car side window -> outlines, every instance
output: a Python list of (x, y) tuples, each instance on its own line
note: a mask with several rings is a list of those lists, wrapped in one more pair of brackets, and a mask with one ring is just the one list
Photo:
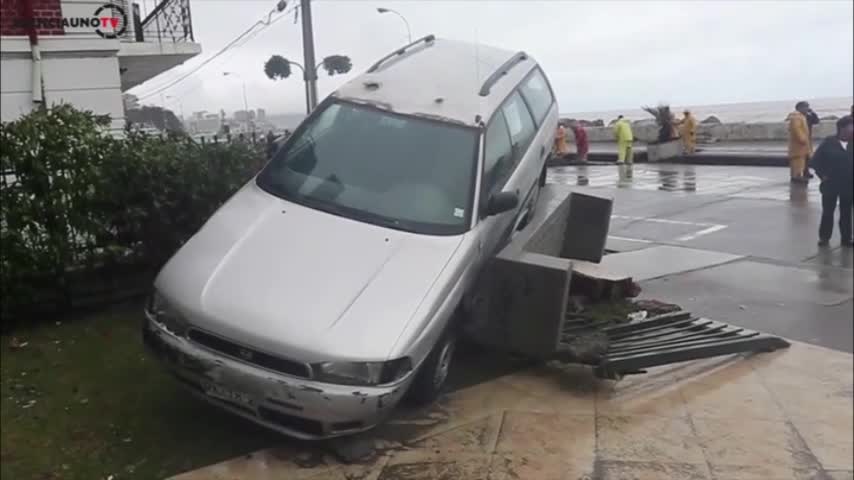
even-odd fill
[(534, 137), (536, 132), (536, 128), (532, 117), (520, 94), (516, 91), (507, 99), (501, 109), (506, 120), (511, 140), (511, 144), (513, 151), (513, 166), (511, 173), (521, 160)]
[(494, 116), (486, 130), (484, 142), (484, 161), (481, 190), (482, 206), (491, 194), (501, 189), (512, 171), (513, 155), (508, 129), (503, 113), (499, 111)]
[(544, 76), (539, 68), (535, 68), (523, 82), (520, 89), (522, 94), (530, 109), (532, 114), (538, 125), (542, 123), (550, 108), (554, 100), (551, 90)]

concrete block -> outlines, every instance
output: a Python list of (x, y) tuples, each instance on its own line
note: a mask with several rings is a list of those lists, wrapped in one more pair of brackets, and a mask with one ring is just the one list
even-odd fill
[(683, 153), (683, 146), (681, 140), (676, 139), (668, 142), (656, 144), (648, 144), (646, 148), (648, 162), (658, 162), (663, 161), (681, 156)]
[(563, 258), (575, 259), (598, 263), (602, 259), (607, 241), (612, 210), (613, 199), (574, 192), (569, 196), (569, 210), (566, 218), (560, 254)]
[(539, 254), (523, 253), (515, 259), (496, 258), (491, 261), (484, 276), (485, 296), (474, 312), (472, 337), (480, 343), (534, 357), (548, 358), (556, 351), (564, 321), (571, 277), (571, 264), (568, 260)]

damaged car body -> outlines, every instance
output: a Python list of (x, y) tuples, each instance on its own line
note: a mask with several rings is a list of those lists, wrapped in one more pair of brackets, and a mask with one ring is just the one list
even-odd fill
[(225, 409), (293, 437), (320, 440), (368, 430), (384, 419), (405, 396), (419, 402), (434, 401), (446, 382), (459, 332), (484, 266), (534, 214), (557, 121), (558, 107), (543, 71), (529, 55), (436, 38), (428, 35), (392, 53), (329, 96), (297, 129), (263, 170), (225, 203), (161, 270), (146, 308), (143, 335), (146, 344), (194, 394)]

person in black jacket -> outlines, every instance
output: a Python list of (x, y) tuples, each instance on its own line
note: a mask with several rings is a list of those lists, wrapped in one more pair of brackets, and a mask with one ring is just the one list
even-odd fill
[(843, 246), (850, 247), (854, 244), (852, 237), (852, 204), (854, 204), (854, 158), (852, 140), (854, 136), (854, 116), (845, 116), (837, 121), (837, 134), (824, 139), (812, 158), (812, 166), (821, 180), (822, 208), (822, 215), (819, 230), (819, 246), (827, 246), (832, 235), (835, 209), (838, 201), (840, 209), (839, 227)]
[[(806, 116), (809, 135), (810, 138), (812, 138), (812, 132), (814, 126), (820, 123), (820, 119), (816, 112), (810, 108), (809, 108), (805, 116)], [(810, 179), (814, 177), (810, 172), (810, 157), (808, 154), (805, 164), (803, 176), (807, 179)]]

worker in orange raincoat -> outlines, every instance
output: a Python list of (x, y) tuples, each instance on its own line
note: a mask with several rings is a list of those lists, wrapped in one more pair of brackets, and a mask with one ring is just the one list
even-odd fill
[(789, 140), (788, 150), (790, 169), (790, 178), (793, 183), (805, 183), (809, 181), (804, 174), (806, 167), (806, 162), (812, 151), (811, 141), (806, 116), (810, 109), (809, 105), (806, 101), (801, 101), (796, 104), (794, 112), (790, 113), (787, 119)]
[(553, 152), (556, 156), (561, 157), (566, 156), (569, 152), (569, 148), (566, 139), (567, 132), (563, 122), (559, 122), (557, 130), (555, 136), (553, 148)]
[(685, 153), (687, 154), (691, 154), (695, 153), (696, 147), (697, 123), (695, 118), (687, 108), (684, 112), (684, 116), (680, 123), (679, 121), (680, 133)]

